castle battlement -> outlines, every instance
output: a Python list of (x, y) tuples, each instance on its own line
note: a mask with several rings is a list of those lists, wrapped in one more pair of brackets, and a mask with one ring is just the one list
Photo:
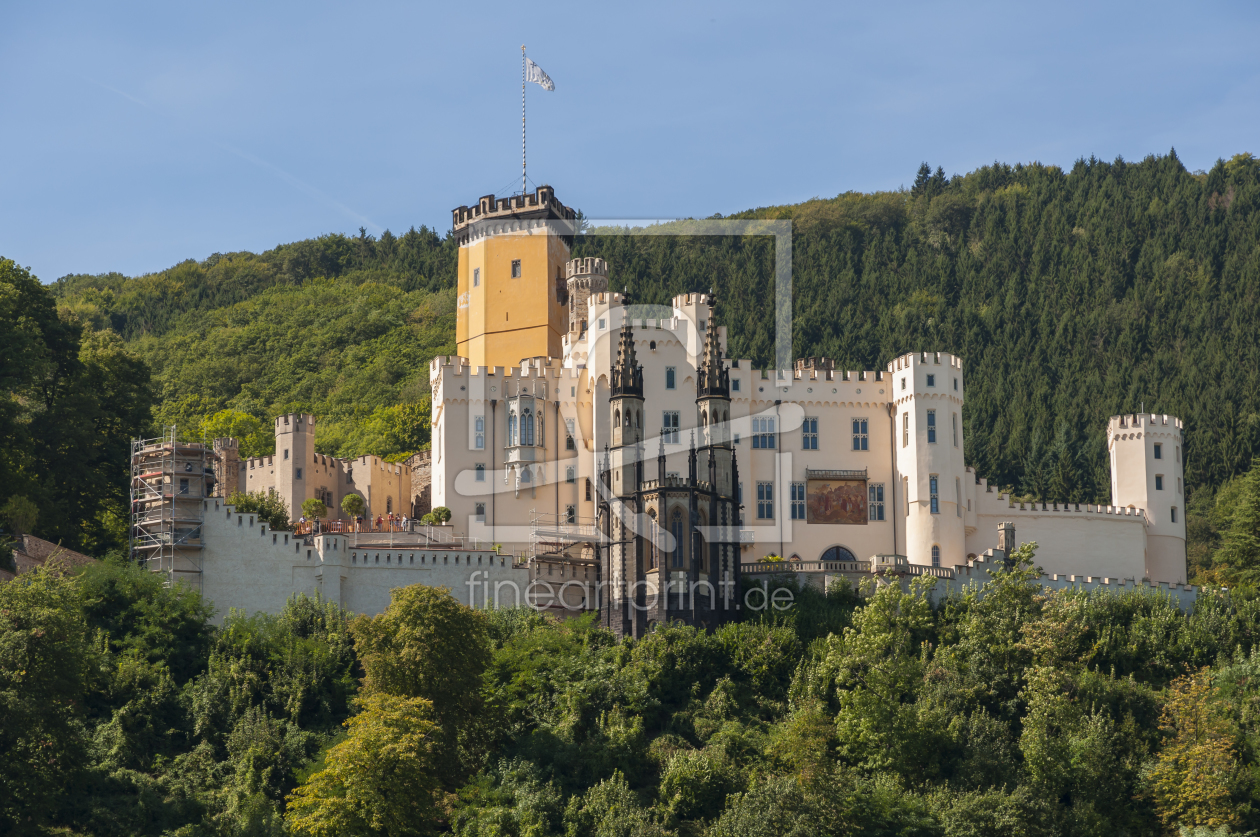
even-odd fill
[(554, 189), (547, 184), (537, 188), (534, 194), (524, 194), (500, 199), (492, 194), (481, 197), (475, 206), (460, 206), (452, 210), (454, 230), (458, 233), (470, 224), (478, 220), (493, 219), (545, 217), (571, 221), (576, 218), (576, 212), (560, 203), (554, 196)]
[(525, 358), (520, 365), (503, 367), (471, 366), (468, 359), (460, 356), (436, 356), (430, 362), (431, 382), (441, 378), (490, 377), (538, 379), (562, 379), (576, 381), (581, 378), (583, 370), (564, 366), (561, 359), (552, 357)]
[(1159, 432), (1178, 434), (1183, 430), (1183, 421), (1177, 417), (1165, 414), (1153, 414), (1137, 413), (1111, 416), (1108, 423), (1108, 433), (1109, 437), (1126, 433)]
[(274, 422), (276, 432), (288, 432), (292, 429), (300, 429), (304, 426), (314, 429), (316, 423), (316, 419), (313, 415), (302, 413), (291, 413), (277, 416)]
[(572, 278), (580, 276), (608, 276), (608, 268), (607, 263), (604, 259), (596, 257), (587, 257), (569, 260), (566, 264), (566, 278)]
[(963, 366), (962, 358), (946, 352), (928, 352), (922, 351), (903, 354), (888, 363), (887, 371), (893, 372), (918, 366), (945, 366), (961, 371)]

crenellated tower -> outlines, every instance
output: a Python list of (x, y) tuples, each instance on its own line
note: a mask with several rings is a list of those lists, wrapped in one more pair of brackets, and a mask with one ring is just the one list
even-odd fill
[(1184, 445), (1182, 421), (1174, 416), (1139, 413), (1111, 417), (1108, 424), (1108, 442), (1111, 469), (1113, 506), (1145, 510), (1147, 519), (1146, 560), (1147, 578), (1184, 584), (1187, 576), (1184, 471)]
[(707, 537), (703, 541), (702, 559), (694, 570), (696, 582), (703, 578), (714, 586), (723, 602), (732, 601), (739, 584), (740, 567), (735, 482), (735, 456), (730, 428), (730, 375), (723, 359), (720, 330), (716, 320), (717, 298), (710, 292), (711, 310), (700, 364), (697, 373), (696, 400), (701, 446), (698, 451), (699, 478), (707, 483), (709, 492)]

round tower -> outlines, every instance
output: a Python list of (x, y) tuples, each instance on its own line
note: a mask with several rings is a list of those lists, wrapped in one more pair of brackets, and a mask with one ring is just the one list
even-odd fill
[(569, 260), (566, 265), (569, 324), (568, 331), (571, 339), (577, 340), (586, 330), (591, 293), (606, 293), (608, 289), (608, 268), (605, 259), (591, 257)]
[(905, 525), (905, 553), (910, 563), (947, 567), (965, 562), (965, 467), (962, 430), (963, 380), (961, 359), (942, 352), (920, 352), (901, 356), (889, 365), (895, 409), (895, 444), (899, 505), (896, 513)]
[(1175, 416), (1144, 414), (1113, 415), (1108, 424), (1108, 443), (1111, 472), (1111, 493), (1113, 506), (1143, 509), (1146, 514), (1146, 573), (1155, 582), (1184, 583), (1186, 579), (1186, 551), (1183, 422)]

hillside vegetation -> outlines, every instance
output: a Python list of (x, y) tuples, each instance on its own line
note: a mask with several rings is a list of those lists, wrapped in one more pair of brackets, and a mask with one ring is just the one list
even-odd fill
[(387, 612), (369, 619), (297, 595), (278, 615), (231, 614), (215, 629), (199, 596), (121, 560), (98, 564), (73, 577), (43, 568), (0, 587), (0, 833), (126, 837), (399, 837), (445, 833), (469, 837), (892, 837), (1098, 837), (1175, 834), (1182, 825), (1199, 837), (1220, 837), (1260, 827), (1260, 743), (1255, 716), (1260, 700), (1260, 603), (1207, 594), (1188, 615), (1157, 594), (1042, 593), (1025, 544), (1014, 569), (933, 609), (920, 579), (908, 592), (895, 583), (860, 596), (846, 587), (795, 591), (795, 608), (705, 631), (664, 625), (643, 639), (619, 641), (586, 618), (561, 623), (530, 610), (472, 611), (441, 590), (419, 586), (395, 589)]
[[(791, 218), (793, 225), (794, 354), (835, 357), (838, 368), (873, 369), (904, 351), (942, 350), (963, 356), (968, 387), (965, 414), (968, 462), (992, 482), (1033, 498), (1083, 502), (1108, 500), (1105, 424), (1110, 414), (1142, 410), (1177, 414), (1186, 421), (1186, 466), (1194, 560), (1205, 570), (1219, 541), (1218, 491), (1260, 455), (1260, 183), (1260, 162), (1247, 153), (1191, 174), (1172, 153), (1138, 162), (1081, 160), (1068, 172), (1052, 166), (995, 164), (952, 179), (924, 165), (910, 190), (836, 197), (742, 212), (734, 218)], [(270, 421), (279, 412), (302, 409), (320, 416), (316, 447), (326, 453), (401, 456), (428, 444), (428, 359), (454, 350), (454, 241), (423, 228), (399, 236), (329, 235), (257, 254), (220, 254), (144, 277), (67, 276), (50, 287), (64, 313), (92, 329), (113, 329), (152, 372), (155, 426), (176, 421), (190, 436), (235, 427), (250, 454), (271, 450)], [(662, 303), (678, 292), (717, 289), (734, 356), (772, 364), (773, 243), (770, 237), (716, 238), (645, 236), (601, 228), (578, 237), (574, 253), (608, 258), (614, 286), (629, 285), (639, 301)]]

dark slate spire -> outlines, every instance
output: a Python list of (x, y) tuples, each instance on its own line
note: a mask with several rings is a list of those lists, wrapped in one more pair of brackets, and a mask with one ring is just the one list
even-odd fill
[(643, 369), (637, 362), (634, 346), (634, 339), (629, 308), (630, 298), (628, 292), (623, 292), (622, 298), (623, 316), (623, 323), (619, 338), (617, 357), (613, 365), (611, 375), (611, 397), (629, 396), (643, 398)]
[(729, 399), (729, 372), (722, 363), (716, 319), (717, 303), (716, 296), (710, 291), (711, 316), (708, 324), (701, 363), (698, 372), (697, 397), (719, 397)]

